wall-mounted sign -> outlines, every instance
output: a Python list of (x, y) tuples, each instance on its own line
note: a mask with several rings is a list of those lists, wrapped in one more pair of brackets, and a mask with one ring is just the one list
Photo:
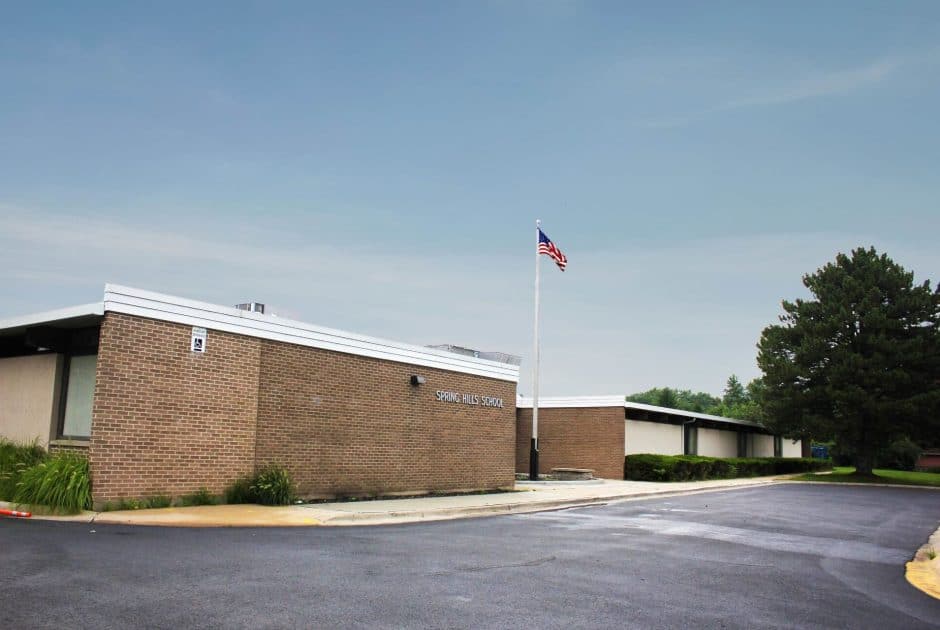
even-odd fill
[(494, 397), (476, 394), (471, 394), (438, 390), (436, 393), (436, 400), (440, 402), (459, 404), (464, 404), (478, 406), (504, 408), (503, 399)]
[(191, 351), (197, 353), (206, 353), (207, 330), (206, 328), (198, 327), (192, 327), (191, 344)]

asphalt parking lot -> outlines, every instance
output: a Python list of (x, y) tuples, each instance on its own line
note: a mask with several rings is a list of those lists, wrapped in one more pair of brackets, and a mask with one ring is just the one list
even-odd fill
[(265, 529), (177, 529), (2, 520), (0, 524), (0, 618), (5, 627), (184, 628), (197, 627), (544, 628), (935, 628), (940, 627), (940, 603), (911, 587), (904, 578), (904, 564), (940, 522), (940, 492), (915, 489), (789, 484), (648, 500), (536, 514), (385, 527)]

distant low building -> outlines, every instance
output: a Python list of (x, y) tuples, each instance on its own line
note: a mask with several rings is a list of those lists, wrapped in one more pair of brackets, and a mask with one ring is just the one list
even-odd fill
[[(539, 399), (539, 472), (548, 474), (555, 467), (593, 468), (597, 477), (622, 479), (625, 455), (643, 453), (671, 455), (690, 454), (717, 457), (801, 457), (803, 442), (775, 436), (761, 425), (752, 422), (626, 401), (624, 396), (545, 397)], [(517, 401), (516, 472), (529, 471), (529, 449), (532, 430), (532, 398), (519, 397)]]
[(925, 450), (920, 456), (916, 464), (916, 468), (921, 469), (936, 469), (940, 470), (940, 450)]

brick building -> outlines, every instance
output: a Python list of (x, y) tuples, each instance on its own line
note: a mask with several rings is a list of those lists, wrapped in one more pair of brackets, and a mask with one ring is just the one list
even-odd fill
[(102, 302), (0, 321), (0, 436), (19, 441), (38, 440), (53, 450), (77, 450), (89, 456), (95, 504), (123, 498), (186, 494), (204, 488), (218, 494), (238, 477), (277, 462), (291, 471), (301, 497), (319, 497), (503, 488), (513, 486), (516, 388), (519, 368), (515, 364), (368, 337), (305, 324), (250, 310), (220, 306), (107, 284)]
[[(539, 399), (539, 472), (548, 474), (553, 467), (592, 468), (598, 477), (623, 479), (625, 455), (643, 453), (671, 455), (691, 454), (716, 457), (801, 457), (802, 442), (775, 436), (762, 426), (752, 422), (637, 403), (628, 402), (623, 395), (543, 398)], [(517, 401), (516, 450), (516, 471), (528, 473), (530, 442), (532, 431), (532, 399), (520, 397)]]

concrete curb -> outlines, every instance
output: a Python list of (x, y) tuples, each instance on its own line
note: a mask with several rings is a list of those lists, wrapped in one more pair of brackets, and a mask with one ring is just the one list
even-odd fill
[[(919, 548), (912, 561), (906, 564), (905, 577), (909, 583), (929, 596), (940, 599), (940, 556), (936, 555), (940, 553), (940, 527), (931, 536), (925, 544)], [(934, 557), (930, 558), (932, 552)]]
[[(313, 506), (270, 507), (256, 506), (231, 506), (255, 512), (247, 518), (212, 514), (212, 508), (222, 506), (209, 506), (200, 514), (201, 508), (186, 508), (186, 512), (173, 514), (164, 509), (107, 512), (90, 512), (69, 516), (35, 515), (30, 520), (38, 520), (110, 525), (181, 527), (286, 527), (309, 526), (358, 526), (400, 524), (515, 514), (520, 514), (604, 505), (610, 503), (700, 493), (725, 491), (777, 484), (784, 480), (763, 478), (750, 482), (694, 488), (666, 489), (643, 492), (631, 491), (598, 496), (558, 498), (547, 498), (543, 500), (469, 506), (444, 507), (432, 509), (400, 510), (368, 512), (344, 512), (340, 510), (319, 509)], [(309, 515), (299, 512), (309, 508)]]
[(813, 484), (826, 484), (838, 486), (852, 486), (875, 487), (900, 488), (906, 488), (933, 491), (940, 491), (940, 487), (934, 486), (913, 485), (903, 484), (873, 483), (851, 482), (810, 481), (806, 480), (782, 480), (786, 483)]
[(523, 502), (477, 506), (404, 511), (380, 512), (357, 512), (337, 515), (323, 520), (322, 526), (335, 526), (375, 525), (419, 522), (541, 512), (606, 505), (611, 503), (662, 497), (734, 490), (781, 483), (777, 480), (763, 480), (745, 484), (739, 484), (732, 486), (717, 486), (656, 491), (641, 493), (634, 492), (602, 496), (546, 500), (535, 502)]
[(927, 595), (940, 600), (940, 566), (936, 559), (928, 562), (910, 561), (906, 565), (905, 577), (910, 584)]
[[(340, 509), (320, 508), (314, 505), (284, 507), (230, 506), (241, 513), (218, 513), (218, 505), (205, 508), (186, 508), (184, 512), (171, 513), (164, 509), (105, 512), (87, 512), (71, 516), (34, 515), (30, 520), (42, 520), (116, 525), (182, 527), (248, 527), (357, 526), (399, 524), (529, 513), (605, 505), (609, 503), (741, 489), (780, 484), (812, 484), (821, 482), (795, 480), (785, 476), (757, 478), (749, 481), (739, 480), (732, 484), (701, 487), (667, 488), (639, 492), (635, 490), (589, 496), (556, 498), (491, 504), (456, 506), (421, 509), (346, 512)], [(891, 484), (838, 483), (842, 485), (940, 490), (940, 488)], [(10, 505), (0, 501), (0, 506)]]
[(522, 503), (510, 504), (447, 508), (423, 511), (407, 511), (340, 514), (322, 521), (322, 526), (343, 526), (366, 525), (400, 524), (444, 520), (455, 520), (461, 518), (471, 518), (556, 510), (556, 509), (605, 505), (608, 501), (603, 499), (560, 500), (526, 504)]
[[(84, 511), (75, 515), (66, 515), (38, 514), (33, 512), (31, 517), (25, 518), (9, 518), (9, 520), (20, 520), (24, 521), (37, 520), (43, 520), (65, 522), (92, 522), (99, 513), (91, 511)], [(4, 501), (0, 501), (0, 508), (17, 510), (18, 509), (25, 509), (18, 504)]]

